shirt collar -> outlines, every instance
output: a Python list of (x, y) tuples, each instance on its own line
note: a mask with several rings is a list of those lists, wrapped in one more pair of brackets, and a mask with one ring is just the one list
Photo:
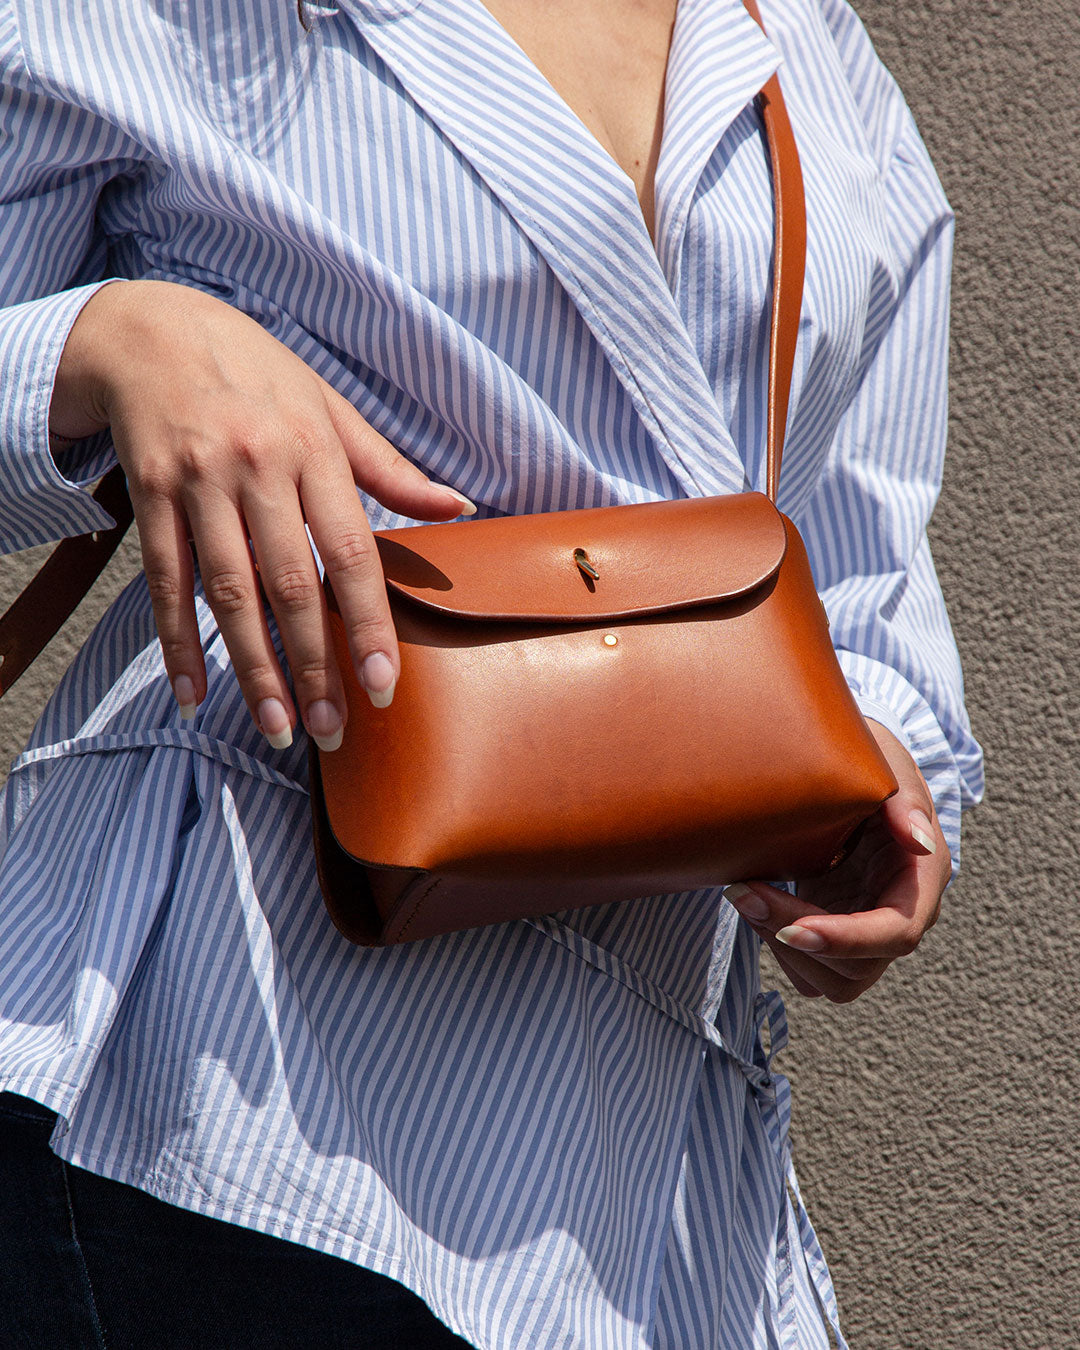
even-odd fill
[[(745, 470), (643, 222), (632, 182), (479, 0), (426, 0), (392, 22), (365, 23), (354, 9), (364, 35), (413, 99), (431, 117), (525, 231), (577, 304), (671, 471), (689, 495), (746, 488)], [(666, 229), (681, 229), (698, 178), (711, 150), (732, 120), (776, 67), (778, 55), (738, 0), (680, 0), (671, 105), (673, 144), (661, 147)], [(674, 258), (679, 250), (661, 239), (660, 255)], [(700, 36), (708, 38), (704, 56), (694, 50)], [(703, 463), (709, 465), (708, 482), (700, 476)]]

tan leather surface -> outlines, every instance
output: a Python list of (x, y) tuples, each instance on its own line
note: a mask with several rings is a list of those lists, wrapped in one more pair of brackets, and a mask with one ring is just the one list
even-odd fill
[[(352, 858), (407, 870), (382, 877), (373, 900), (390, 922), (409, 923), (409, 939), (445, 929), (451, 896), (453, 926), (710, 885), (757, 876), (794, 878), (826, 871), (852, 829), (896, 789), (896, 782), (862, 719), (836, 660), (802, 543), (791, 523), (777, 513), (788, 543), (777, 574), (735, 599), (641, 618), (606, 620), (594, 624), (461, 620), (394, 593), (391, 604), (401, 650), (401, 675), (390, 708), (376, 710), (355, 680), (347, 680), (348, 718), (341, 749), (319, 757), (333, 837)], [(485, 531), (503, 521), (468, 522), (476, 546), (450, 581), (486, 566)], [(550, 516), (511, 517), (528, 558), (530, 536), (548, 531)], [(708, 542), (719, 571), (741, 545), (718, 535)], [(343, 625), (333, 606), (331, 620), (339, 664), (350, 667)], [(640, 547), (649, 553), (669, 547), (669, 527), (648, 538), (639, 518)], [(414, 871), (443, 879), (424, 899), (432, 927), (412, 907), (427, 884)], [(416, 551), (444, 527), (410, 529)], [(621, 528), (628, 507), (602, 509)], [(698, 502), (666, 503), (692, 512)]]
[[(534, 526), (523, 530), (519, 518), (509, 517), (402, 528), (375, 535), (389, 591), (413, 598), (431, 609), (464, 618), (583, 621), (662, 612), (739, 596), (776, 573), (786, 549), (786, 535), (778, 512), (762, 493), (721, 496), (533, 514)], [(595, 579), (580, 568), (573, 556), (579, 547), (599, 574)]]

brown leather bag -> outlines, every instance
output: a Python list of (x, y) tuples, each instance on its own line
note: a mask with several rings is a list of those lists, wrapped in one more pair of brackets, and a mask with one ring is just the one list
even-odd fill
[[(775, 271), (770, 358), (767, 491), (411, 527), (375, 533), (402, 658), (393, 704), (377, 710), (356, 681), (332, 590), (327, 586), (332, 632), (349, 706), (343, 744), (330, 754), (309, 746), (314, 842), (320, 887), (333, 922), (351, 942), (379, 946), (564, 909), (759, 878), (794, 879), (824, 873), (842, 857), (861, 824), (898, 786), (864, 721), (836, 659), (802, 541), (775, 503), (802, 291), (805, 223), (801, 170), (776, 76), (761, 92), (776, 202)], [(131, 517), (121, 472), (114, 469), (97, 493), (119, 524), (114, 531), (64, 541), (23, 596), (0, 621), (0, 694), (55, 632), (100, 570)]]
[(794, 879), (823, 873), (840, 860), (859, 826), (898, 786), (854, 700), (837, 660), (801, 538), (775, 504), (800, 307), (805, 251), (805, 213), (800, 165), (776, 75), (761, 93), (776, 202), (775, 271), (770, 359), (767, 492), (425, 525), (375, 533), (401, 653), (401, 673), (390, 708), (376, 710), (354, 677), (339, 611), (326, 587), (337, 658), (346, 680), (348, 716), (342, 747), (330, 754), (309, 748), (315, 850), (322, 893), (336, 927), (357, 944), (383, 945), (564, 909), (759, 878)]

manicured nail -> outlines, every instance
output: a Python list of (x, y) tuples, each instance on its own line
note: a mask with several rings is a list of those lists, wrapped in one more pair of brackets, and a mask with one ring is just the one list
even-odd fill
[(182, 719), (190, 720), (195, 718), (197, 710), (196, 690), (192, 680), (187, 675), (178, 675), (173, 682), (173, 692), (179, 706), (180, 714)]
[(821, 950), (825, 945), (825, 940), (821, 935), (813, 930), (793, 925), (785, 927), (777, 931), (775, 937), (786, 945), (798, 950), (809, 952)]
[(909, 820), (910, 830), (913, 838), (931, 854), (936, 853), (937, 846), (932, 834), (933, 828), (932, 824), (923, 811), (916, 809), (910, 813)]
[(769, 916), (769, 907), (767, 902), (755, 892), (740, 882), (725, 888), (724, 894), (725, 898), (732, 903), (739, 913), (754, 921), (765, 921)]
[(445, 487), (445, 491), (449, 492), (462, 506), (462, 510), (460, 514), (467, 516), (471, 516), (475, 514), (477, 510), (476, 504), (455, 489), (449, 487)]
[(330, 752), (337, 750), (341, 745), (343, 737), (343, 729), (342, 718), (336, 707), (327, 700), (317, 700), (307, 708), (306, 724), (312, 737), (321, 751)]
[(366, 657), (360, 670), (360, 680), (366, 690), (373, 705), (377, 708), (385, 708), (392, 702), (396, 682), (393, 667), (387, 655), (381, 652), (374, 652)]
[(289, 748), (292, 743), (292, 732), (286, 711), (282, 703), (277, 698), (266, 698), (259, 703), (257, 710), (260, 729), (272, 747), (279, 750)]

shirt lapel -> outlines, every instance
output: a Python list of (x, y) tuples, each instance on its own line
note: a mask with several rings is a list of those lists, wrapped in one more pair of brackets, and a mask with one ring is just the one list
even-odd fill
[(672, 294), (678, 294), (680, 253), (688, 216), (702, 174), (731, 123), (778, 67), (780, 55), (739, 0), (679, 0), (665, 87), (664, 129), (655, 182), (657, 251)]
[[(515, 218), (574, 299), (653, 438), (658, 451), (688, 496), (743, 490), (748, 486), (743, 466), (644, 225), (633, 184), (479, 0), (440, 0), (383, 16), (354, 0), (341, 4), (414, 101), (431, 117)], [(718, 0), (743, 15), (749, 28), (728, 15), (712, 36), (732, 35), (740, 54), (734, 78), (723, 80), (723, 95), (703, 134), (682, 107), (701, 96), (694, 83), (703, 68), (684, 56), (674, 106), (681, 153), (662, 155), (672, 201), (685, 195), (680, 168), (697, 162), (693, 148), (711, 135), (714, 142), (775, 66), (776, 55), (737, 0)], [(729, 55), (716, 48), (709, 66), (718, 86)], [(689, 0), (693, 10), (704, 8), (713, 0)]]

